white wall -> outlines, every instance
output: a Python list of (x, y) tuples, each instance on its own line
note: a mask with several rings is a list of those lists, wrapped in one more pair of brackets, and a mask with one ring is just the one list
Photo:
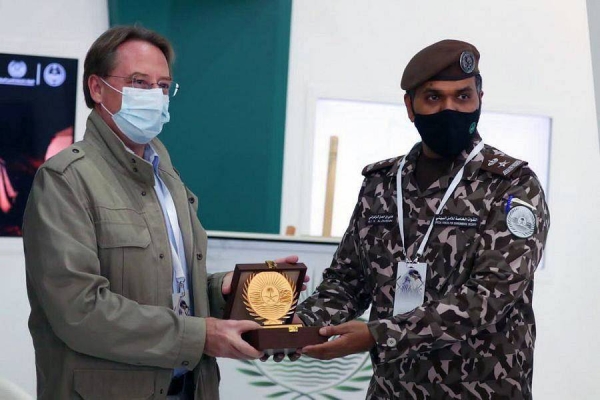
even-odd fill
[[(77, 140), (82, 138), (89, 109), (85, 106), (81, 84), (83, 73), (83, 63), (87, 50), (91, 44), (108, 26), (108, 9), (106, 0), (0, 0), (0, 53), (10, 53), (32, 55), (53, 56), (79, 59), (78, 71), (77, 108), (75, 127)], [(29, 307), (26, 295), (24, 260), (22, 252), (22, 240), (17, 238), (0, 238), (0, 376), (17, 384), (33, 395), (35, 394), (35, 368), (33, 350), (27, 326)]]
[[(346, 98), (399, 103), (403, 99), (399, 84), (404, 66), (419, 49), (444, 38), (457, 38), (475, 43), (482, 55), (480, 67), (484, 80), (484, 109), (491, 111), (551, 116), (553, 123), (550, 168), (550, 189), (548, 195), (552, 218), (552, 224), (547, 244), (546, 271), (538, 278), (534, 301), (538, 330), (534, 374), (534, 396), (540, 399), (593, 399), (600, 362), (600, 343), (597, 339), (600, 323), (598, 316), (600, 270), (597, 259), (597, 248), (600, 243), (600, 211), (598, 204), (600, 181), (596, 171), (600, 162), (586, 1), (508, 0), (493, 3), (476, 0), (449, 1), (443, 0), (418, 1), (400, 0), (298, 0), (293, 3), (287, 107), (284, 176), (281, 219), (282, 230), (287, 225), (303, 226), (309, 218), (301, 204), (309, 204), (310, 187), (302, 187), (310, 156), (314, 99), (319, 97)], [(365, 145), (369, 145), (369, 133), (365, 131)]]

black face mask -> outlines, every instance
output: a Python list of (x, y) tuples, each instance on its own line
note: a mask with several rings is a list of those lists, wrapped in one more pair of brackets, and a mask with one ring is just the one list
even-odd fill
[(446, 110), (433, 114), (425, 115), (415, 114), (414, 123), (423, 141), (432, 151), (441, 156), (447, 158), (451, 158), (455, 157), (468, 147), (476, 130), (480, 115), (480, 108), (471, 113), (467, 113), (450, 110)]

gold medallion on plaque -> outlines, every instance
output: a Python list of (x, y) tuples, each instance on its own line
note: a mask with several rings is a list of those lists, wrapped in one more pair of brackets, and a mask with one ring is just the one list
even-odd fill
[(266, 326), (282, 325), (287, 318), (293, 314), (297, 302), (296, 293), (296, 286), (294, 282), (282, 273), (274, 271), (266, 271), (252, 274), (246, 281), (244, 286), (243, 293), (244, 303), (249, 314)]
[(290, 354), (308, 345), (323, 343), (327, 341), (327, 337), (319, 335), (319, 326), (305, 326), (293, 323), (293, 316), (296, 309), (301, 288), (308, 268), (302, 263), (277, 263), (273, 261), (265, 261), (264, 263), (248, 264), (236, 264), (232, 278), (231, 291), (224, 314), (225, 319), (244, 320), (250, 320), (260, 323), (262, 327), (244, 332), (241, 337), (256, 349), (270, 355), (279, 353)]

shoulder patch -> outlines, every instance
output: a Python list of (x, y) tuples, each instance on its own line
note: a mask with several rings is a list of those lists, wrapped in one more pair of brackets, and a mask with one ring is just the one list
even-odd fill
[(508, 212), (506, 218), (507, 227), (512, 234), (520, 238), (529, 238), (536, 232), (536, 218), (533, 211), (529, 208), (522, 205), (517, 205)]
[(396, 157), (370, 164), (364, 167), (362, 171), (362, 175), (366, 176), (374, 172), (393, 166), (401, 157), (401, 156), (397, 157)]
[(79, 143), (76, 143), (63, 150), (54, 156), (47, 160), (43, 167), (62, 173), (74, 162), (81, 159), (85, 157), (85, 153), (82, 147)]
[(517, 171), (527, 164), (527, 162), (513, 158), (509, 156), (503, 155), (496, 155), (488, 153), (484, 155), (484, 159), (481, 168), (482, 170), (490, 172), (494, 174), (503, 176), (504, 177), (511, 177)]

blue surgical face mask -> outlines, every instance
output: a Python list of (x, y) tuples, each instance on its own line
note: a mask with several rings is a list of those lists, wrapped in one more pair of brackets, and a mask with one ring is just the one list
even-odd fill
[(161, 88), (147, 89), (124, 87), (122, 92), (112, 86), (102, 79), (103, 82), (112, 89), (122, 94), (122, 100), (121, 109), (113, 115), (101, 102), (101, 106), (110, 114), (117, 127), (132, 141), (139, 144), (147, 144), (161, 132), (164, 124), (170, 121), (170, 117), (168, 109), (169, 103), (169, 96), (164, 94)]

